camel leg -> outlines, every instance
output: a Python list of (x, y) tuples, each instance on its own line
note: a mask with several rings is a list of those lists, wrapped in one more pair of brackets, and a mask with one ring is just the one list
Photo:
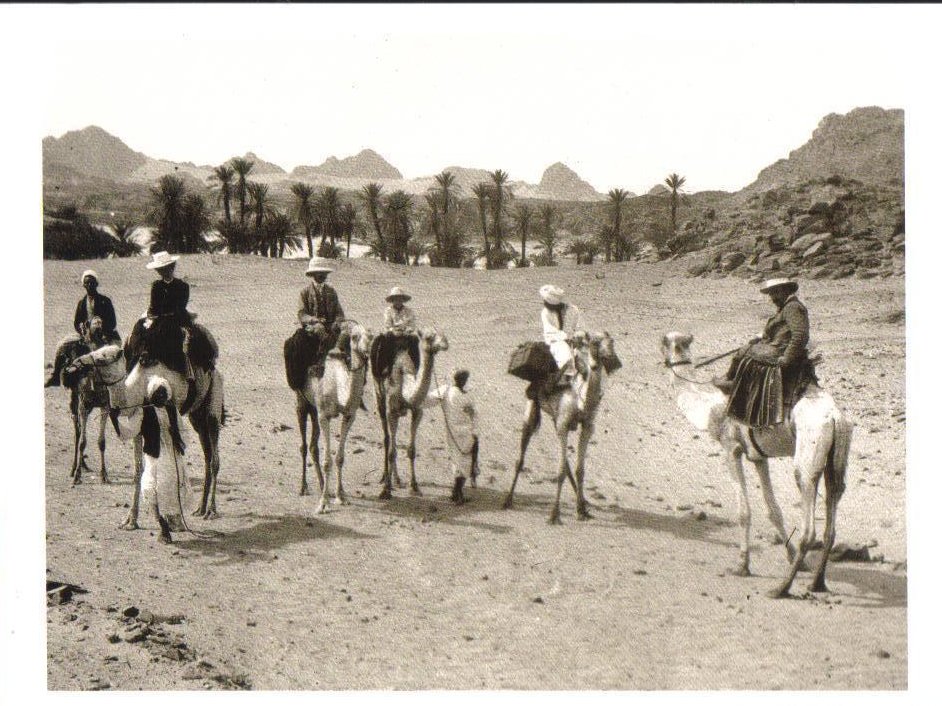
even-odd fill
[(302, 464), (302, 468), (301, 481), (299, 495), (303, 496), (308, 493), (307, 476), (307, 456), (308, 452), (307, 431), (307, 420), (308, 414), (306, 401), (300, 393), (297, 393), (296, 406), (296, 415), (301, 437), (300, 452)]
[(87, 424), (89, 415), (89, 411), (80, 397), (77, 414), (75, 418), (76, 428), (76, 449), (74, 465), (73, 482), (73, 486), (81, 484), (82, 480), (82, 469), (89, 470), (85, 459), (85, 455), (87, 444)]
[(133, 439), (133, 456), (134, 474), (135, 476), (131, 507), (127, 516), (123, 523), (118, 526), (122, 529), (131, 530), (135, 530), (139, 528), (137, 521), (138, 519), (141, 490), (141, 482), (143, 470), (143, 438), (139, 435)]
[(739, 561), (732, 573), (738, 576), (750, 576), (750, 549), (749, 545), (751, 520), (751, 510), (747, 490), (746, 481), (742, 464), (742, 450), (737, 446), (726, 450), (726, 462), (728, 470), (738, 486), (738, 516), (741, 533), (740, 542)]
[(158, 542), (165, 544), (172, 544), (172, 539), (169, 523), (167, 521), (160, 513), (158, 504), (155, 499), (150, 505), (150, 513), (159, 528)]
[(322, 420), (322, 429), (325, 451), (325, 456), (323, 474), (323, 481), (321, 487), (321, 495), (319, 503), (315, 513), (322, 514), (329, 511), (329, 476), (332, 468), (333, 462), (331, 451), (331, 442), (330, 419), (326, 417)]
[(105, 457), (105, 453), (106, 443), (105, 439), (107, 423), (109, 419), (107, 407), (102, 407), (99, 423), (99, 432), (98, 445), (100, 453), (101, 466), (100, 467), (100, 479), (103, 484), (108, 484), (109, 480), (106, 468)]
[(388, 482), (390, 478), (390, 472), (388, 459), (390, 438), (389, 437), (387, 414), (387, 410), (384, 387), (382, 383), (374, 379), (374, 387), (377, 410), (380, 419), (383, 432), (383, 473), (380, 480), (380, 484), (385, 486)]
[(564, 480), (571, 475), (568, 458), (568, 433), (565, 426), (557, 429), (560, 451), (560, 462), (557, 480), (557, 486), (554, 506), (551, 512), (548, 522), (551, 524), (561, 524), (560, 515), (560, 502), (561, 490)]
[(775, 497), (770, 477), (769, 465), (766, 459), (753, 462), (759, 479), (768, 513), (768, 518), (775, 528), (780, 539), (784, 543), (789, 563), (794, 559), (795, 549), (787, 535), (782, 511)]
[(586, 500), (584, 494), (584, 477), (585, 463), (588, 446), (594, 431), (594, 425), (587, 423), (581, 426), (579, 442), (577, 449), (577, 457), (575, 473), (576, 494), (578, 519), (583, 520), (591, 519), (592, 515), (589, 513)]
[(387, 472), (386, 472), (384, 488), (380, 495), (380, 499), (390, 499), (392, 496), (392, 481), (395, 477), (398, 485), (397, 458), (397, 443), (398, 423), (399, 419), (395, 414), (387, 415), (386, 425), (388, 428), (388, 437), (386, 453)]
[(73, 400), (70, 404), (70, 414), (73, 424), (74, 439), (73, 448), (73, 459), (69, 477), (73, 479), (73, 486), (81, 483), (81, 470), (79, 460), (79, 448), (81, 435), (79, 421), (79, 414), (77, 404), (77, 399), (73, 396)]
[(422, 493), (417, 483), (415, 469), (416, 441), (417, 431), (424, 412), (420, 409), (416, 409), (412, 411), (410, 418), (410, 439), (407, 451), (410, 463), (410, 494), (421, 497)]
[(825, 573), (830, 551), (832, 550), (836, 536), (836, 517), (837, 507), (841, 494), (839, 490), (835, 489), (831, 474), (825, 472), (825, 500), (826, 504), (825, 525), (821, 555), (815, 570), (809, 590), (813, 592), (827, 592), (828, 588), (825, 582)]
[(321, 465), (320, 456), (320, 441), (321, 429), (319, 415), (318, 411), (316, 407), (310, 407), (310, 415), (312, 424), (311, 435), (311, 457), (317, 476), (320, 489), (324, 488), (325, 480)]
[(524, 466), (524, 461), (526, 452), (531, 439), (539, 425), (539, 420), (540, 410), (538, 404), (532, 400), (528, 400), (521, 436), (519, 450), (519, 454), (511, 487), (504, 501), (503, 506), (504, 509), (510, 509), (513, 505), (513, 497), (518, 478)]
[(336, 502), (341, 505), (348, 505), (348, 500), (342, 484), (342, 472), (345, 460), (345, 448), (349, 431), (355, 418), (355, 411), (352, 415), (341, 417), (341, 425), (336, 456)]
[(785, 578), (777, 587), (769, 592), (769, 598), (783, 598), (787, 597), (794, 579), (804, 562), (806, 555), (812, 544), (815, 536), (814, 513), (819, 475), (810, 476), (802, 474), (800, 484), (802, 499), (802, 530), (796, 555), (790, 566)]
[(197, 430), (204, 456), (204, 481), (200, 504), (194, 514), (208, 520), (218, 517), (216, 505), (216, 494), (219, 466), (218, 448), (219, 428), (219, 422), (209, 414), (205, 414), (196, 419), (191, 418), (193, 425)]

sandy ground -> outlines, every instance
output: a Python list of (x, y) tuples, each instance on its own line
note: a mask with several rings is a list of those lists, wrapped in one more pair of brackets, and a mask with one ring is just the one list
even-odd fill
[[(80, 487), (70, 488), (71, 429), (64, 390), (45, 391), (47, 576), (83, 586), (89, 592), (47, 610), (49, 689), (469, 689), (902, 689), (907, 687), (907, 599), (905, 501), (904, 285), (902, 279), (806, 282), (801, 293), (811, 312), (813, 337), (824, 356), (820, 379), (857, 422), (837, 541), (868, 544), (883, 561), (832, 564), (829, 594), (809, 596), (801, 573), (792, 600), (773, 601), (763, 596), (786, 569), (783, 547), (771, 545), (772, 531), (753, 477), (753, 578), (729, 576), (737, 554), (735, 487), (725, 474), (715, 447), (676, 412), (656, 349), (661, 333), (673, 329), (695, 333), (699, 355), (724, 351), (756, 333), (771, 312), (767, 299), (742, 279), (685, 279), (683, 262), (487, 272), (399, 268), (369, 261), (340, 262), (332, 278), (349, 315), (378, 330), (385, 290), (397, 283), (412, 291), (420, 319), (445, 331), (452, 347), (437, 360), (440, 379), (456, 366), (469, 366), (482, 417), (482, 477), (467, 506), (452, 507), (441, 415), (431, 411), (420, 430), (418, 472), (425, 495), (377, 501), (382, 439), (371, 391), (351, 434), (345, 480), (353, 504), (315, 516), (316, 496), (299, 497), (298, 431), (281, 361), (281, 344), (292, 330), (297, 294), (304, 283), (303, 264), (246, 257), (184, 257), (178, 270), (192, 284), (191, 308), (219, 339), (230, 419), (221, 437), (220, 519), (190, 522), (195, 529), (220, 533), (209, 539), (178, 533), (174, 546), (160, 546), (146, 516), (140, 532), (118, 530), (131, 494), (130, 450), (108, 430), (108, 463), (113, 483), (104, 487), (92, 473)], [(595, 519), (576, 521), (572, 492), (564, 487), (563, 526), (547, 526), (558, 453), (546, 427), (532, 443), (514, 511), (499, 508), (510, 482), (524, 403), (522, 382), (504, 373), (514, 344), (538, 336), (538, 286), (550, 279), (565, 287), (595, 328), (612, 332), (625, 367), (609, 380), (589, 458), (587, 485)], [(45, 263), (45, 355), (50, 362), (57, 339), (70, 328), (83, 263)], [(144, 308), (151, 275), (139, 260), (94, 262), (125, 334)], [(773, 477), (789, 528), (798, 524), (798, 496), (787, 461), (772, 461)], [(130, 606), (156, 614), (151, 636), (125, 642), (138, 623), (121, 615)], [(187, 462), (197, 493), (203, 466), (196, 436), (186, 424)], [(97, 470), (94, 442), (88, 461)]]

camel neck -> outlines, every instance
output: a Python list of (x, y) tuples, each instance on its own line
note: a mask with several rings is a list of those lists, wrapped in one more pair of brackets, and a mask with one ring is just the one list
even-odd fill
[[(420, 346), (420, 359), (418, 371), (413, 377), (407, 374), (403, 376), (403, 396), (412, 407), (421, 404), (427, 395), (430, 387), (432, 371), (434, 363), (434, 356), (422, 342)], [(408, 383), (411, 377), (412, 383), (411, 387)]]

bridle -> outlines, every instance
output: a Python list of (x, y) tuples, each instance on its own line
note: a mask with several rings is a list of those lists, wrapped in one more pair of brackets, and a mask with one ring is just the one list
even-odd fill
[(712, 385), (712, 381), (700, 381), (685, 377), (678, 372), (676, 368), (682, 366), (690, 366), (694, 367), (692, 362), (688, 360), (675, 361), (677, 362), (665, 361), (664, 364), (676, 378), (692, 384), (703, 385)]

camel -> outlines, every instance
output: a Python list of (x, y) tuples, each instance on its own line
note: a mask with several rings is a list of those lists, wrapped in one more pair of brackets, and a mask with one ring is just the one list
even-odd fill
[[(186, 409), (188, 385), (184, 375), (160, 362), (153, 362), (145, 355), (134, 364), (123, 384), (111, 389), (112, 407), (120, 411), (132, 412), (146, 403), (148, 387), (153, 379), (160, 378), (169, 386), (173, 403), (180, 414), (186, 414), (198, 436), (204, 457), (204, 483), (199, 507), (191, 514), (206, 519), (217, 518), (216, 497), (217, 480), (220, 468), (219, 450), (219, 434), (225, 420), (223, 376), (218, 369), (209, 370), (194, 365), (195, 396)], [(138, 523), (143, 467), (143, 440), (139, 434), (134, 440), (135, 486), (128, 515), (119, 527), (129, 530), (139, 529)], [(133, 333), (125, 343), (125, 351), (134, 350), (137, 345)]]
[[(345, 456), (345, 447), (347, 436), (362, 402), (372, 340), (372, 334), (358, 323), (348, 320), (342, 325), (350, 337), (351, 363), (347, 364), (340, 355), (329, 354), (325, 362), (322, 375), (318, 378), (314, 373), (316, 366), (309, 367), (304, 389), (296, 390), (296, 409), (301, 438), (302, 475), (300, 492), (302, 496), (307, 494), (307, 418), (311, 419), (312, 434), (311, 443), (312, 458), (321, 490), (321, 497), (316, 513), (328, 512), (329, 502), (328, 482), (332, 465), (330, 421), (341, 416), (340, 434), (336, 454), (336, 500), (343, 506), (347, 501), (342, 484), (342, 472)], [(320, 467), (318, 438), (322, 431), (325, 450), (325, 466), (323, 472)]]
[[(815, 538), (815, 505), (820, 477), (824, 476), (826, 515), (822, 550), (809, 590), (813, 592), (826, 592), (825, 572), (830, 550), (834, 546), (837, 506), (844, 489), (853, 424), (827, 392), (812, 383), (792, 409), (786, 423), (767, 428), (752, 428), (726, 414), (727, 396), (711, 383), (692, 380), (681, 375), (677, 368), (692, 365), (691, 348), (693, 336), (671, 331), (662, 338), (661, 347), (664, 363), (671, 371), (671, 382), (678, 394), (677, 405), (696, 429), (707, 432), (723, 448), (727, 469), (738, 485), (738, 512), (741, 531), (739, 561), (734, 573), (740, 576), (750, 576), (750, 553), (749, 545), (751, 513), (742, 463), (743, 455), (752, 462), (757, 472), (770, 519), (785, 547), (790, 566), (783, 581), (767, 594), (773, 598), (786, 598), (797, 573), (802, 567)], [(801, 494), (802, 512), (802, 527), (796, 550), (787, 537), (781, 509), (776, 501), (770, 479), (768, 458), (793, 458), (795, 479)]]
[[(523, 466), (528, 445), (534, 433), (540, 428), (541, 410), (552, 416), (560, 449), (560, 456), (555, 503), (549, 518), (549, 524), (560, 524), (560, 498), (562, 485), (567, 476), (576, 494), (578, 520), (586, 520), (591, 518), (583, 488), (586, 454), (594, 429), (594, 422), (603, 394), (603, 379), (606, 374), (603, 360), (615, 360), (614, 341), (607, 332), (588, 334), (578, 331), (571, 341), (577, 373), (571, 386), (548, 392), (542, 388), (538, 391), (537, 400), (528, 399), (521, 437), (519, 454), (511, 487), (503, 505), (506, 510), (512, 507), (514, 490)], [(579, 433), (575, 474), (573, 478), (568, 457), (568, 435), (578, 429)]]
[[(90, 367), (90, 360), (83, 354), (68, 362), (61, 380), (71, 393), (69, 407), (74, 433), (73, 458), (70, 474), (74, 486), (82, 483), (82, 469), (91, 471), (86, 462), (85, 451), (87, 444), (87, 428), (90, 415), (95, 408), (101, 410), (98, 441), (101, 462), (100, 469), (100, 479), (103, 484), (109, 483), (105, 459), (105, 432), (110, 409), (108, 388), (124, 379), (120, 363), (108, 370)], [(107, 344), (102, 334), (102, 321), (96, 316), (90, 322), (87, 334), (76, 345), (83, 343), (92, 350), (100, 349)]]
[(449, 344), (446, 336), (431, 328), (418, 331), (420, 360), (417, 372), (408, 353), (405, 349), (398, 351), (389, 374), (385, 377), (378, 377), (374, 366), (374, 385), (377, 407), (383, 428), (384, 440), (384, 472), (381, 481), (383, 487), (379, 499), (390, 499), (392, 495), (392, 482), (394, 478), (398, 487), (403, 487), (397, 469), (397, 435), (399, 420), (410, 413), (410, 437), (407, 451), (410, 463), (410, 492), (414, 495), (421, 495), (415, 474), (416, 433), (423, 415), (423, 404), (428, 394), (436, 355), (440, 352), (447, 351)]

